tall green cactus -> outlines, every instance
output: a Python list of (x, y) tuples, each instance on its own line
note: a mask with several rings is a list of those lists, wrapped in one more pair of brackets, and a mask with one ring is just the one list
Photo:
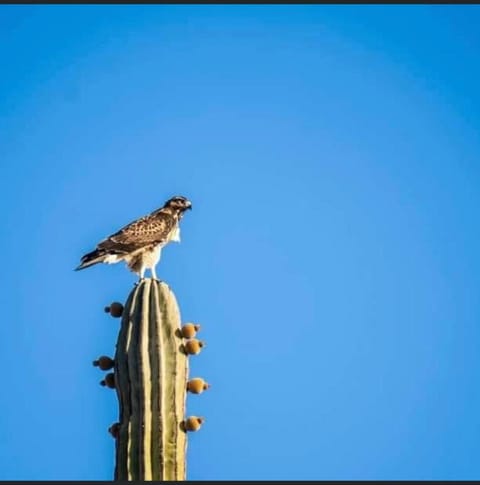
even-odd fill
[(112, 370), (100, 383), (107, 388), (116, 389), (120, 408), (120, 422), (114, 424), (108, 429), (116, 441), (115, 479), (119, 481), (178, 481), (186, 479), (186, 466), (185, 459), (187, 443), (186, 432), (199, 430), (205, 418), (195, 416), (185, 417), (186, 391), (197, 395), (210, 387), (201, 377), (188, 380), (188, 354), (199, 354), (204, 343), (194, 338), (201, 326), (191, 323), (181, 326), (179, 310), (174, 294), (166, 284), (150, 279), (144, 279), (132, 290), (124, 306), (116, 301), (104, 309), (114, 317), (122, 318), (114, 359), (104, 355), (93, 361), (93, 365), (104, 371)]
[(120, 407), (120, 419), (116, 431), (116, 456), (115, 479), (123, 481), (186, 480), (186, 466), (185, 462), (187, 442), (184, 424), (188, 371), (188, 362), (181, 335), (181, 323), (179, 310), (174, 294), (166, 284), (155, 280), (144, 279), (131, 292), (124, 308), (114, 361), (114, 378)]

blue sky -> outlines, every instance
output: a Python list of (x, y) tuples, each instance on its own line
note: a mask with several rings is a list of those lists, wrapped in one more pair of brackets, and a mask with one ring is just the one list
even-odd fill
[(203, 430), (188, 437), (188, 478), (193, 479), (477, 479), (480, 475), (479, 299), (480, 109), (479, 83), (480, 11), (479, 6), (273, 6), (54, 6), (0, 6), (0, 122), (1, 290), (0, 365), (4, 371), (0, 416), (0, 479), (111, 480), (114, 444), (106, 429), (117, 419), (116, 395), (98, 384), (103, 374), (90, 363), (95, 357), (113, 353), (119, 323), (102, 312), (106, 303), (126, 298), (136, 278), (121, 265), (95, 267), (75, 273), (80, 256), (122, 225), (161, 206), (171, 195), (180, 194), (191, 198), (194, 208), (182, 220), (182, 242), (165, 248), (157, 273), (176, 293), (184, 321), (199, 321), (208, 348), (191, 360), (191, 372), (213, 384), (209, 392), (188, 398), (188, 413), (207, 417)]

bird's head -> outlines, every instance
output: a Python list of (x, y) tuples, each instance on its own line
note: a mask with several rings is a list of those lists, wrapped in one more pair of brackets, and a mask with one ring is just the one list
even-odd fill
[(192, 208), (192, 205), (190, 201), (186, 198), (182, 196), (175, 196), (171, 198), (166, 202), (164, 207), (167, 207), (175, 210), (176, 211), (183, 212), (187, 210)]

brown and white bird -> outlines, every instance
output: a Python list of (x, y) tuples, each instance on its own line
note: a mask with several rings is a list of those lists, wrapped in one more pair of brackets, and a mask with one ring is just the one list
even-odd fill
[(180, 232), (179, 223), (185, 211), (192, 208), (191, 202), (183, 196), (175, 196), (168, 200), (162, 208), (156, 210), (150, 214), (133, 221), (99, 243), (94, 251), (86, 254), (81, 258), (81, 264), (74, 270), (81, 270), (98, 263), (114, 264), (124, 260), (129, 269), (139, 275), (140, 279), (144, 278), (146, 269), (150, 269), (152, 277), (157, 279), (155, 268), (160, 259), (162, 248), (171, 241), (180, 242)]

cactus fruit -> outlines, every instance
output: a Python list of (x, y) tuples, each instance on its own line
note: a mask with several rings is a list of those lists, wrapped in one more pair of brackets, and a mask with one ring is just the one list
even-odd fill
[(205, 346), (204, 342), (197, 339), (192, 339), (185, 342), (184, 347), (186, 353), (188, 354), (192, 354), (194, 355), (200, 353), (201, 349)]
[(112, 369), (114, 366), (114, 362), (110, 357), (106, 356), (102, 356), (95, 360), (93, 361), (93, 365), (98, 367), (102, 370), (104, 371)]
[(205, 420), (205, 418), (201, 417), (193, 416), (189, 416), (183, 423), (183, 427), (185, 431), (190, 431), (190, 432), (199, 430), (201, 426)]
[(112, 424), (108, 429), (109, 432), (115, 439), (118, 438), (120, 423), (117, 422), (117, 423)]
[(105, 307), (105, 309), (104, 309), (106, 313), (110, 313), (110, 315), (116, 318), (120, 318), (122, 316), (124, 308), (122, 304), (118, 302), (114, 302), (109, 306)]
[(186, 434), (181, 427), (185, 414), (188, 367), (187, 355), (182, 350), (182, 341), (179, 335), (181, 324), (179, 311), (174, 294), (165, 283), (149, 279), (142, 279), (130, 293), (124, 309), (115, 353), (115, 379), (120, 411), (120, 422), (116, 450), (115, 481), (178, 481), (186, 479), (185, 459), (187, 442)]
[(202, 378), (193, 378), (188, 381), (187, 386), (187, 390), (192, 393), (197, 394), (199, 394), (206, 390), (210, 387), (208, 383), (203, 380)]
[(181, 329), (181, 333), (182, 337), (189, 339), (189, 338), (193, 338), (200, 329), (200, 325), (191, 323), (186, 323), (188, 324), (183, 325)]
[(113, 373), (108, 373), (102, 381), (100, 381), (100, 384), (103, 386), (110, 387), (108, 388), (114, 389), (115, 387), (115, 378)]

